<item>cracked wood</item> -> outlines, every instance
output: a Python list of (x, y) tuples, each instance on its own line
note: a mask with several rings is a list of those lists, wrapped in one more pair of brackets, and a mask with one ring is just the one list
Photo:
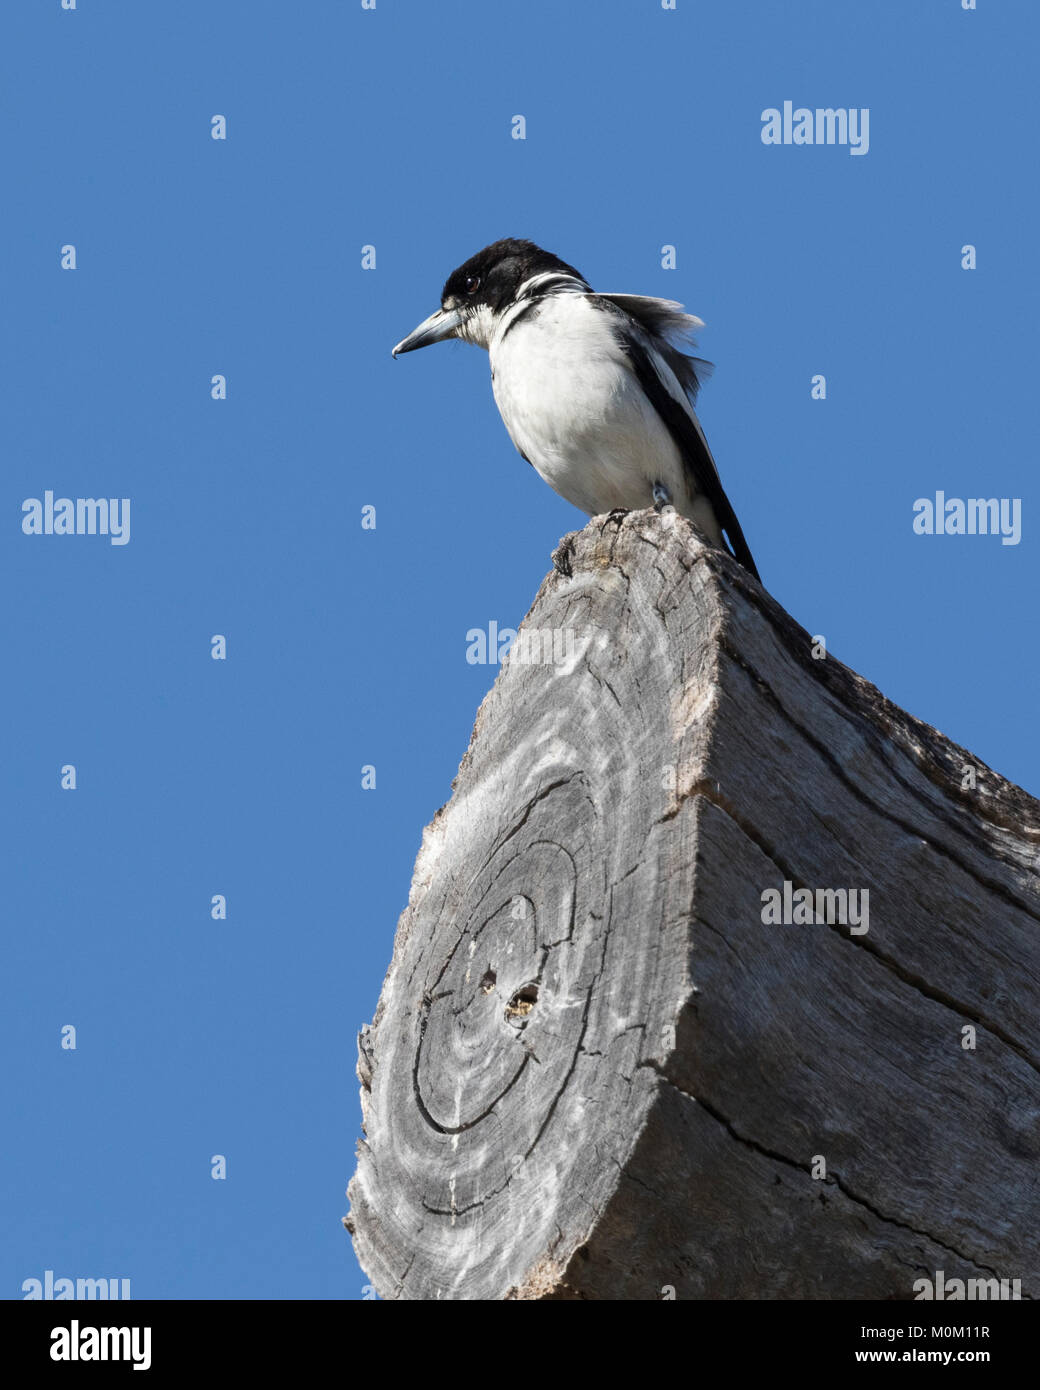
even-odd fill
[[(449, 803), (426, 830), (375, 1018), (358, 1039), (364, 1127), (346, 1220), (363, 1266), (384, 1299), (656, 1299), (670, 1286), (678, 1298), (910, 1298), (920, 1277), (1021, 1279), (1023, 1297), (1037, 1296), (1037, 1161), (1040, 1156), (1040, 951), (1040, 805), (832, 658), (813, 660), (811, 638), (740, 568), (676, 515), (638, 512), (606, 524), (597, 518), (573, 539), (569, 573), (545, 579), (522, 630), (573, 634), (570, 643), (531, 644), (562, 659), (507, 662), (482, 706)], [(869, 931), (858, 936), (839, 923), (764, 925), (761, 894), (783, 886), (869, 890)]]

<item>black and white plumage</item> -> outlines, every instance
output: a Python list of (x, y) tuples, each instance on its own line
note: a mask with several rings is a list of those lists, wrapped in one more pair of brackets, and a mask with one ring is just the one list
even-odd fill
[(504, 239), (485, 248), (448, 276), (439, 308), (393, 349), (394, 356), (455, 336), (489, 351), (494, 396), (507, 431), (520, 453), (560, 495), (589, 515), (672, 504), (722, 548), (727, 548), (757, 579), (759, 575), (693, 407), (710, 364), (683, 351), (702, 322), (673, 301), (632, 295), (595, 293), (576, 269), (527, 240)]

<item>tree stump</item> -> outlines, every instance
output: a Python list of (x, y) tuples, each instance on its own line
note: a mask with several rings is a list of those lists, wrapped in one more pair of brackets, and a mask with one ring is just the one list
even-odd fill
[(479, 715), (450, 800), (426, 830), (375, 1018), (359, 1037), (364, 1129), (346, 1223), (375, 1289), (385, 1299), (914, 1299), (921, 1279), (1021, 1280), (1021, 1297), (1036, 1296), (1038, 1279), (1040, 805), (829, 656), (815, 660), (812, 639), (731, 558), (706, 544), (683, 517), (646, 511), (591, 523), (573, 539), (570, 576), (549, 574)]

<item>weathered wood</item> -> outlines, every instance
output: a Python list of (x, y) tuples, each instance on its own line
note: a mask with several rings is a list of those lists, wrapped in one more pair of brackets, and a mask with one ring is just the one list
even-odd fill
[[(450, 801), (426, 831), (375, 1019), (359, 1039), (364, 1126), (348, 1221), (361, 1262), (383, 1298), (659, 1298), (670, 1285), (678, 1298), (911, 1298), (920, 1277), (1021, 1279), (1022, 1297), (1037, 1296), (1038, 1274), (1040, 805), (830, 657), (814, 660), (811, 638), (728, 557), (705, 545), (683, 518), (638, 511), (618, 523), (596, 520), (575, 538), (570, 578), (554, 572), (544, 581), (522, 631), (556, 634), (555, 661), (509, 658), (482, 707)], [(784, 925), (763, 922), (763, 891), (796, 888), (869, 890), (869, 930), (824, 920)]]

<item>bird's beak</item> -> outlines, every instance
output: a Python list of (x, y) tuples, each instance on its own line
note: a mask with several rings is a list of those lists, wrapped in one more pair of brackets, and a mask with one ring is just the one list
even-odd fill
[(453, 337), (461, 323), (461, 317), (457, 309), (447, 310), (439, 309), (433, 313), (392, 349), (392, 357)]

